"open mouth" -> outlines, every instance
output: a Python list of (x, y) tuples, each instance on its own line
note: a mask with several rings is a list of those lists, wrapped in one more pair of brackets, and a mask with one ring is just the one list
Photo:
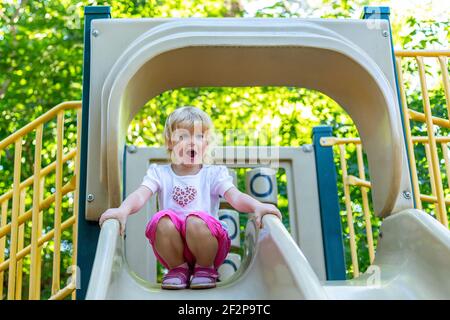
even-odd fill
[(189, 150), (187, 153), (190, 158), (193, 159), (196, 157), (197, 153), (195, 150)]

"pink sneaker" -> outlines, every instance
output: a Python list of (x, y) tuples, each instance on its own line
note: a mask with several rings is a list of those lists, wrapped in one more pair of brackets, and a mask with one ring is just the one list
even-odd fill
[(218, 273), (215, 268), (203, 267), (195, 266), (193, 276), (190, 283), (190, 288), (193, 289), (203, 289), (212, 288), (216, 287), (216, 281), (218, 277)]
[(189, 268), (180, 267), (176, 267), (174, 268), (169, 270), (166, 275), (164, 275), (161, 287), (163, 288), (161, 289), (184, 289), (188, 287), (188, 279), (189, 281), (190, 273)]

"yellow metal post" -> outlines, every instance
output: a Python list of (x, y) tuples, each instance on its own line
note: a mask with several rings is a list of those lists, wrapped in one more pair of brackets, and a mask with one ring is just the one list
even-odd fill
[[(6, 225), (7, 221), (7, 218), (8, 200), (6, 199), (2, 201), (0, 201), (0, 228)], [(0, 262), (1, 264), (4, 260), (5, 251), (6, 245), (6, 237), (4, 237), (6, 236), (0, 237)], [(0, 300), (3, 300), (3, 287), (4, 275), (4, 271), (0, 271)], [(0, 151), (0, 160), (1, 158), (1, 149)]]
[(15, 143), (14, 158), (14, 167), (13, 190), (13, 198), (11, 220), (11, 228), (10, 249), (8, 277), (8, 292), (7, 299), (12, 301), (15, 297), (16, 271), (17, 264), (16, 256), (18, 240), (18, 236), (19, 226), (18, 222), (20, 199), (20, 191), (21, 169), (22, 147), (22, 137), (19, 137)]
[[(8, 200), (4, 200), (6, 201), (1, 202), (1, 214), (0, 227), (6, 226), (7, 220), (8, 204)], [(0, 237), (0, 263), (4, 262), (6, 243), (6, 236), (2, 236), (4, 237)], [(0, 269), (0, 297), (2, 300), (3, 296), (3, 291), (4, 271)]]
[[(425, 154), (426, 156), (428, 166), (428, 170), (430, 179), (430, 184), (433, 198), (436, 198), (436, 187), (435, 174), (434, 172), (431, 164), (432, 164), (430, 147), (428, 143), (424, 143)], [(439, 221), (439, 215), (437, 209), (436, 211), (436, 216), (438, 219)]]
[[(16, 290), (15, 295), (16, 295), (15, 299), (17, 300), (21, 300), (22, 296), (22, 289), (23, 267), (23, 259), (18, 257), (17, 258), (16, 283)], [(23, 249), (24, 243), (24, 230), (25, 224), (21, 224), (20, 226), (19, 224), (18, 242), (18, 246), (17, 251), (19, 252)], [(20, 195), (20, 215), (24, 214), (25, 208), (26, 189), (22, 189)]]
[(347, 182), (347, 165), (345, 157), (346, 153), (345, 146), (341, 144), (339, 145), (340, 155), (340, 159), (342, 171), (343, 183), (344, 187), (345, 203), (347, 215), (347, 219), (349, 230), (349, 237), (350, 247), (354, 277), (359, 276), (359, 269), (357, 253), (355, 235), (353, 219), (351, 206), (351, 202), (349, 186)]
[[(41, 255), (42, 246), (40, 246), (38, 241), (38, 253), (36, 259), (36, 265), (37, 283), (35, 289), (35, 296), (36, 300), (40, 300), (41, 288), (41, 273), (42, 253)], [(43, 225), (43, 211), (39, 211), (39, 226), (37, 234), (38, 234), (38, 239), (40, 239), (42, 235)], [(39, 203), (43, 202), (44, 197), (45, 185), (45, 179), (43, 176), (40, 180), (40, 191), (41, 189)]]
[(41, 124), (36, 130), (35, 148), (34, 171), (33, 196), (32, 221), (31, 244), (31, 260), (30, 273), (29, 296), (29, 300), (36, 300), (37, 283), (41, 281), (38, 277), (39, 258), (41, 253), (37, 243), (38, 243), (40, 223), (40, 206), (41, 196), (43, 193), (43, 189), (41, 189), (41, 177), (40, 173), (41, 169), (41, 157), (42, 145), (43, 125)]
[(412, 183), (414, 198), (416, 204), (416, 208), (422, 210), (422, 203), (420, 197), (420, 190), (418, 181), (418, 177), (415, 157), (410, 124), (410, 115), (408, 109), (405, 90), (404, 86), (403, 75), (401, 67), (401, 58), (396, 58), (396, 63), (398, 79), (399, 86), (401, 98), (401, 105), (403, 113), (403, 117), (407, 144), (407, 148), (409, 161), (409, 166), (411, 171)]
[(442, 142), (441, 145), (443, 155), (445, 166), (447, 181), (449, 187), (450, 189), (450, 164), (449, 153), (449, 144), (446, 142)]
[[(74, 207), (73, 216), (75, 217), (75, 221), (78, 221), (79, 184), (80, 178), (80, 162), (81, 156), (80, 152), (81, 148), (81, 138), (82, 116), (82, 110), (78, 108), (77, 113), (77, 154), (75, 160), (75, 171), (76, 185), (74, 193)], [(76, 222), (73, 226), (73, 232), (72, 236), (73, 250), (72, 264), (75, 268), (72, 274), (73, 280), (75, 283), (75, 289), (78, 282), (78, 277), (81, 276), (76, 273), (77, 269), (77, 251), (78, 225)], [(75, 300), (76, 298), (76, 289), (72, 293), (72, 299)]]
[[(373, 238), (372, 231), (372, 227), (368, 199), (368, 193), (366, 187), (361, 187), (361, 193), (363, 205), (363, 209), (365, 221), (366, 233), (368, 244), (370, 263), (372, 264), (375, 256)], [(359, 176), (360, 179), (365, 180), (364, 162), (363, 161), (362, 148), (361, 144), (356, 145)]]
[(448, 229), (448, 220), (446, 211), (445, 200), (442, 186), (442, 182), (440, 169), (436, 143), (434, 132), (434, 128), (432, 120), (432, 115), (427, 86), (426, 81), (424, 65), (422, 57), (418, 56), (417, 55), (416, 59), (418, 66), (419, 71), (421, 88), (423, 99), (423, 103), (427, 129), (428, 138), (431, 149), (431, 162), (434, 174), (435, 186), (436, 193), (437, 199), (437, 212), (436, 216), (438, 216), (441, 223)]
[(59, 112), (57, 116), (57, 131), (56, 170), (55, 187), (56, 191), (55, 194), (55, 198), (54, 235), (54, 249), (53, 262), (52, 285), (52, 295), (58, 292), (60, 288), (60, 256), (61, 234), (61, 227), (62, 209), (61, 205), (62, 201), (62, 181), (63, 165), (62, 161), (63, 155), (63, 145), (64, 123), (64, 112)]
[(446, 99), (447, 109), (447, 114), (449, 125), (450, 123), (450, 84), (449, 75), (447, 67), (448, 63), (447, 61), (447, 57), (443, 56), (439, 56), (438, 58), (441, 71), (442, 77), (443, 86)]

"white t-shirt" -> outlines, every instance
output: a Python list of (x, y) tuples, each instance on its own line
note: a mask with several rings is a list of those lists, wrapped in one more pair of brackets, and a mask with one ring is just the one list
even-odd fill
[(178, 213), (185, 215), (190, 212), (195, 211), (203, 211), (210, 214), (218, 219), (218, 213), (220, 200), (219, 196), (223, 197), (225, 192), (230, 188), (234, 186), (232, 177), (230, 175), (226, 166), (222, 165), (215, 165), (203, 164), (201, 169), (197, 174), (180, 176), (175, 173), (170, 164), (159, 164), (153, 163), (149, 167), (141, 185), (148, 187), (154, 193), (158, 192), (159, 210), (171, 209)]

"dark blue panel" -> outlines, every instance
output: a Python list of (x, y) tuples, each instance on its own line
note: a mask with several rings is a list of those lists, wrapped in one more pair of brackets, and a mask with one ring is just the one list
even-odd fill
[(323, 137), (332, 137), (332, 132), (331, 127), (327, 126), (318, 126), (313, 128), (313, 144), (314, 146), (320, 208), (324, 254), (325, 259), (327, 280), (346, 280), (346, 271), (340, 214), (340, 212), (337, 189), (337, 179), (336, 170), (333, 158), (333, 152), (332, 147), (325, 147), (320, 145), (320, 139)]
[(89, 105), (90, 83), (90, 49), (91, 21), (95, 19), (103, 19), (110, 18), (109, 7), (103, 6), (98, 7), (94, 6), (92, 7), (85, 7), (84, 44), (83, 69), (82, 115), (81, 150), (77, 150), (80, 154), (80, 174), (79, 197), (78, 234), (77, 262), (80, 272), (80, 283), (81, 287), (77, 291), (77, 299), (84, 299), (86, 294), (92, 268), (96, 250), (100, 228), (97, 222), (92, 222), (85, 219), (87, 160), (88, 144)]

